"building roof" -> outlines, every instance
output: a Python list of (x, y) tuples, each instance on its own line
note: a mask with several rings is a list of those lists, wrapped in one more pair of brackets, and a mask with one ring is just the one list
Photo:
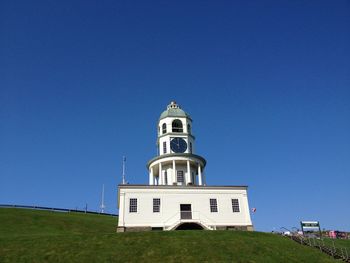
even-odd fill
[(188, 114), (183, 110), (180, 107), (175, 101), (173, 101), (167, 106), (167, 110), (166, 110), (161, 114), (159, 119), (162, 119), (168, 117), (180, 117), (187, 118), (191, 119), (190, 115)]
[(200, 185), (188, 185), (184, 186), (176, 185), (157, 185), (137, 184), (119, 184), (118, 187), (125, 188), (129, 188), (148, 189), (213, 189), (211, 190), (218, 189), (228, 189), (226, 190), (233, 189), (246, 189), (249, 187), (246, 185), (227, 185), (223, 186), (213, 185), (209, 186), (205, 185), (198, 186)]

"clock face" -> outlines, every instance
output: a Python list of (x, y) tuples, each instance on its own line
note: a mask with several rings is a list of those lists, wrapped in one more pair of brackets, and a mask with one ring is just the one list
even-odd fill
[(176, 153), (183, 153), (185, 152), (187, 148), (187, 144), (185, 140), (181, 138), (173, 138), (170, 142), (170, 146), (172, 151)]

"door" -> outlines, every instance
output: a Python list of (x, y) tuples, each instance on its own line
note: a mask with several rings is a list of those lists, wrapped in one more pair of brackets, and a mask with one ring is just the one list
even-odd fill
[(192, 219), (191, 204), (180, 204), (180, 207), (181, 219)]

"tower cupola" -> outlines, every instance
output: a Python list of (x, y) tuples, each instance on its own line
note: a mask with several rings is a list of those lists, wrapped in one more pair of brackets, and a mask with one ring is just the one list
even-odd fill
[[(192, 132), (192, 118), (173, 100), (162, 113), (160, 116), (158, 123), (158, 133), (157, 140), (158, 156), (154, 158), (148, 163), (148, 167), (150, 174), (150, 184), (181, 185), (193, 185), (197, 184), (202, 185), (204, 182), (202, 171), (204, 168), (206, 163), (205, 159), (195, 154), (195, 138)], [(157, 171), (154, 170), (157, 165)]]

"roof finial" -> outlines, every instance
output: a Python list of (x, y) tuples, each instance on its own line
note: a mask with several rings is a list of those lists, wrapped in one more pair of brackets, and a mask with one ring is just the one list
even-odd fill
[(179, 105), (177, 105), (176, 101), (172, 100), (174, 101), (169, 102), (171, 103), (167, 106), (167, 109), (176, 109), (180, 108)]

